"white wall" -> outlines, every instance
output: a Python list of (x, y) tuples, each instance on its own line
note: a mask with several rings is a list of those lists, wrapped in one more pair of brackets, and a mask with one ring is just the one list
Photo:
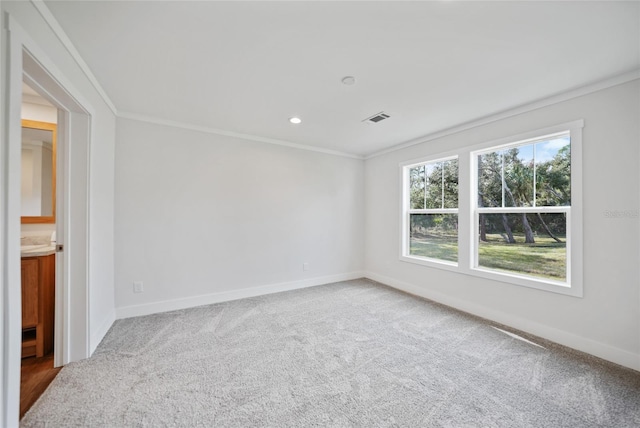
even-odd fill
[[(368, 159), (365, 165), (365, 264), (368, 276), (409, 291), (515, 327), (640, 370), (640, 321), (638, 260), (639, 256), (639, 221), (637, 217), (607, 218), (604, 212), (613, 210), (637, 212), (639, 208), (639, 150), (640, 84), (638, 80), (617, 86), (384, 155)], [(399, 261), (400, 205), (399, 162), (494, 140), (577, 119), (584, 119), (583, 141), (584, 297), (578, 298), (506, 284)]]
[(23, 101), (22, 106), (21, 115), (22, 119), (32, 120), (37, 121), (51, 123), (57, 123), (58, 118), (57, 117), (58, 113), (56, 107), (26, 102)]
[(90, 305), (90, 350), (95, 348), (114, 319), (114, 273), (113, 238), (114, 216), (113, 212), (114, 186), (115, 116), (78, 64), (31, 2), (12, 2), (2, 1), (2, 11), (8, 12), (55, 66), (57, 70), (90, 105), (92, 112), (91, 124), (93, 131), (90, 149), (89, 170), (89, 241), (88, 281)]
[[(119, 316), (129, 316), (288, 288), (360, 276), (363, 266), (363, 161), (355, 159), (118, 118), (116, 152), (116, 303)], [(132, 281), (144, 281), (144, 293), (133, 294)], [(303, 262), (309, 262), (309, 271), (303, 271)], [(254, 289), (244, 294), (236, 291)]]

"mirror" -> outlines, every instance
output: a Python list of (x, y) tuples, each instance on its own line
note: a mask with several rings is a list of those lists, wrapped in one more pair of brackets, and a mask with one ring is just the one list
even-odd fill
[(56, 124), (29, 120), (22, 120), (22, 162), (21, 195), (22, 214), (21, 223), (55, 223), (56, 158)]

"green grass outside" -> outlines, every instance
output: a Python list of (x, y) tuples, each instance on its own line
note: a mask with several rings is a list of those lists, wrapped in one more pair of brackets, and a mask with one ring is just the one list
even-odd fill
[(458, 239), (457, 234), (449, 234), (441, 232), (430, 231), (427, 235), (419, 235), (411, 237), (410, 242), (410, 254), (412, 255), (431, 258), (448, 261), (457, 262), (458, 258)]
[(487, 234), (487, 242), (479, 242), (479, 266), (508, 272), (519, 273), (562, 281), (566, 281), (566, 245), (564, 237), (558, 237), (564, 242), (558, 243), (548, 236), (537, 236), (534, 244), (525, 244), (523, 235), (514, 234), (516, 244), (507, 244), (499, 234)]
[[(479, 242), (479, 266), (481, 267), (513, 273), (524, 274), (561, 281), (566, 281), (566, 245), (564, 237), (559, 237), (563, 242), (559, 243), (546, 236), (536, 236), (536, 244), (525, 244), (523, 235), (514, 234), (516, 244), (507, 244), (499, 234), (487, 234), (487, 242)], [(410, 240), (410, 254), (413, 255), (455, 262), (458, 258), (457, 236), (453, 234), (438, 233), (431, 231), (427, 234), (413, 236)]]

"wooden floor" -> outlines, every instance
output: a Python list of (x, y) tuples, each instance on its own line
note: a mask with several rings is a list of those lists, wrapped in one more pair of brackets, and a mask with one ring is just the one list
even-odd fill
[(53, 353), (40, 358), (32, 357), (22, 359), (21, 376), (20, 403), (20, 418), (22, 418), (53, 380), (60, 370), (60, 368), (53, 368)]

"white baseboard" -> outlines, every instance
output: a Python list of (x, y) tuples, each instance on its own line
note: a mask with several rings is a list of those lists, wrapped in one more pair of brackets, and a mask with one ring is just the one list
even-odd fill
[(411, 294), (429, 299), (468, 313), (526, 332), (579, 351), (587, 353), (611, 362), (636, 370), (640, 371), (640, 355), (561, 330), (498, 311), (490, 309), (472, 302), (460, 299), (419, 286), (371, 272), (365, 272), (365, 277), (378, 282)]
[(116, 319), (116, 314), (115, 310), (109, 312), (108, 316), (104, 319), (99, 328), (92, 332), (90, 336), (90, 343), (89, 356), (91, 356), (94, 352), (97, 347), (111, 327)]
[(320, 285), (336, 282), (356, 279), (364, 277), (364, 272), (351, 272), (341, 274), (318, 277), (295, 281), (265, 285), (241, 289), (188, 297), (179, 299), (155, 302), (139, 305), (133, 305), (116, 308), (115, 315), (117, 319), (121, 319), (183, 309), (217, 303), (251, 297), (310, 287)]

